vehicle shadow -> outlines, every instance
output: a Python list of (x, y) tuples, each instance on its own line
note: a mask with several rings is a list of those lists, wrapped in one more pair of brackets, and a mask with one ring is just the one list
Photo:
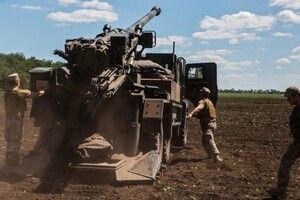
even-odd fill
[(182, 147), (171, 146), (171, 153), (177, 153), (183, 150), (193, 150), (194, 148), (186, 146)]
[(19, 182), (25, 179), (27, 177), (23, 176), (17, 175), (10, 170), (9, 172), (4, 166), (0, 171), (0, 180), (7, 183), (12, 184), (18, 183)]
[(67, 171), (63, 172), (52, 171), (50, 170), (45, 170), (43, 175), (40, 178), (41, 182), (39, 186), (35, 189), (32, 191), (35, 193), (53, 193), (51, 194), (58, 193), (58, 194), (62, 193), (67, 186), (68, 184), (68, 180), (69, 174)]

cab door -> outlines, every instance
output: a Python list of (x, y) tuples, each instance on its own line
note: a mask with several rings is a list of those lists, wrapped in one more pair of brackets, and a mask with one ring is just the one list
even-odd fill
[(195, 106), (197, 106), (200, 99), (200, 92), (199, 92), (202, 87), (206, 87), (210, 89), (211, 93), (209, 98), (214, 103), (212, 104), (216, 105), (218, 97), (217, 75), (217, 67), (216, 63), (195, 63), (191, 64), (187, 64), (185, 67), (185, 98), (189, 99)]

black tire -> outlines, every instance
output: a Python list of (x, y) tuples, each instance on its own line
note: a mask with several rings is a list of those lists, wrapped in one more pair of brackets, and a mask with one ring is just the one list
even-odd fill
[(172, 146), (179, 148), (183, 148), (186, 145), (187, 141), (188, 125), (186, 117), (188, 110), (188, 104), (189, 104), (187, 100), (183, 100), (182, 103), (182, 116), (181, 123), (180, 127), (174, 127), (173, 132), (174, 133), (172, 136)]
[(186, 145), (187, 141), (187, 137), (188, 129), (187, 121), (185, 118), (183, 125), (180, 127), (179, 134), (178, 142), (179, 146), (180, 146), (184, 147)]
[(173, 135), (172, 138), (172, 147), (178, 148), (182, 148), (186, 145), (187, 141), (187, 130), (182, 128), (180, 128), (179, 133), (178, 135)]

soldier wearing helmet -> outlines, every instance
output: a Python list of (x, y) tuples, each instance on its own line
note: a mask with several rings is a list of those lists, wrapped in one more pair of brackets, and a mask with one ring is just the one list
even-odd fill
[(287, 88), (283, 95), (291, 105), (295, 106), (294, 107), (290, 116), (290, 120), (289, 124), (292, 138), (293, 138), (293, 142), (288, 146), (286, 151), (281, 159), (278, 172), (277, 182), (277, 186), (273, 188), (268, 189), (267, 191), (272, 197), (281, 198), (285, 198), (289, 181), (290, 173), (292, 165), (295, 163), (296, 159), (300, 157), (300, 91), (296, 86), (292, 86)]
[(216, 120), (216, 112), (215, 108), (213, 104), (209, 99), (210, 91), (208, 88), (204, 87), (200, 90), (200, 98), (201, 98), (198, 105), (194, 110), (189, 113), (187, 117), (188, 119), (194, 116), (195, 116), (199, 119), (203, 134), (201, 139), (203, 147), (208, 155), (209, 158), (213, 158), (215, 162), (221, 162), (222, 160), (219, 155), (219, 151), (215, 143), (214, 138), (214, 133), (217, 127)]
[(7, 78), (7, 82), (8, 88), (4, 95), (4, 99), (6, 116), (5, 127), (5, 139), (7, 143), (6, 152), (6, 158), (5, 165), (10, 166), (16, 166), (20, 164), (20, 149), (22, 136), (23, 126), (23, 122), (24, 114), (27, 109), (26, 100), (27, 97), (35, 97), (43, 95), (46, 92), (42, 91), (36, 92), (31, 92), (30, 90), (26, 90), (20, 89), (20, 79), (18, 73), (12, 73)]

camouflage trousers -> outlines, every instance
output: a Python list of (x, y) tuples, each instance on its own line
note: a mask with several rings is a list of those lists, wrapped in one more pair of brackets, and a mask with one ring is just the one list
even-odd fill
[(20, 162), (20, 150), (22, 137), (23, 127), (23, 120), (21, 120), (7, 119), (5, 125), (5, 140), (7, 144), (6, 149), (6, 163), (9, 165), (18, 165)]
[(203, 146), (205, 150), (209, 157), (211, 157), (215, 155), (219, 155), (219, 151), (215, 143), (214, 138), (214, 134), (217, 127), (216, 122), (211, 122), (207, 124), (201, 124), (203, 134), (201, 140)]
[(295, 163), (296, 159), (300, 157), (300, 142), (293, 142), (288, 146), (286, 151), (281, 160), (278, 172), (278, 184), (277, 182), (278, 187), (280, 187), (287, 188), (289, 181), (291, 168), (294, 163)]

